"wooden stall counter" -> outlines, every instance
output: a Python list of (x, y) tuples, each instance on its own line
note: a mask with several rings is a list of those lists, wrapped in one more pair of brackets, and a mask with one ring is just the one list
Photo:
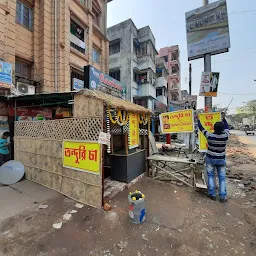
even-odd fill
[(112, 180), (116, 180), (122, 182), (129, 183), (136, 178), (142, 174), (146, 171), (145, 153), (145, 149), (137, 149), (133, 151), (135, 152), (129, 153), (127, 156), (124, 149), (124, 151), (120, 151), (110, 155), (111, 157), (111, 168), (112, 166), (111, 174), (111, 178)]

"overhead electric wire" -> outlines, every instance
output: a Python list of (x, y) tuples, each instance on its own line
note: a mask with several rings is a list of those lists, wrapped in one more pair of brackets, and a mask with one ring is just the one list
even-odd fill
[(244, 13), (256, 12), (256, 10), (243, 10), (245, 11), (231, 12), (227, 14), (230, 15), (237, 14)]
[(223, 92), (219, 92), (217, 93), (228, 95), (232, 95), (230, 96), (234, 95), (241, 96), (239, 95), (243, 96), (256, 95), (256, 91), (255, 93), (241, 94), (227, 93)]

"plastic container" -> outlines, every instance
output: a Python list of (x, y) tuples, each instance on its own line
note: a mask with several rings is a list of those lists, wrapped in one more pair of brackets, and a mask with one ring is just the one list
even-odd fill
[(145, 198), (144, 194), (139, 191), (135, 191), (134, 193), (130, 192), (128, 196), (129, 208), (129, 217), (131, 222), (135, 224), (140, 224), (144, 222), (145, 221), (146, 213), (145, 202)]

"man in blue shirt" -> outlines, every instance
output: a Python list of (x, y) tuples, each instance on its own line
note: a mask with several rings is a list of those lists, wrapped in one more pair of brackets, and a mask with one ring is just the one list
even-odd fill
[(216, 122), (214, 125), (214, 133), (211, 133), (204, 129), (199, 119), (198, 122), (198, 127), (203, 134), (206, 138), (208, 143), (208, 149), (206, 155), (206, 165), (208, 177), (208, 195), (212, 200), (216, 200), (216, 191), (214, 178), (215, 176), (215, 169), (217, 170), (219, 181), (219, 190), (220, 202), (224, 202), (227, 201), (226, 194), (227, 196), (226, 189), (226, 147), (229, 136), (229, 129), (228, 124), (223, 113), (222, 114), (222, 122)]
[(9, 147), (8, 149), (9, 143), (7, 141), (8, 137), (10, 137), (10, 132), (4, 132), (0, 140), (0, 165), (1, 165), (9, 160)]

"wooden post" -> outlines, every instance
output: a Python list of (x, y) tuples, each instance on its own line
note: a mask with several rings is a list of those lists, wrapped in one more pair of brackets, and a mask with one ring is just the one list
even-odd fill
[(128, 143), (129, 145), (128, 140), (128, 133), (125, 133), (125, 147), (126, 155), (128, 155), (129, 150), (128, 152), (129, 148), (127, 147), (129, 147)]
[(114, 134), (112, 134), (111, 137), (111, 151), (112, 155), (114, 152), (114, 143), (113, 142), (114, 138)]
[[(105, 145), (101, 145), (102, 159), (102, 168), (101, 166), (102, 172), (101, 171), (102, 178), (102, 206), (104, 206), (104, 158), (105, 150), (106, 146)], [(102, 125), (102, 129), (104, 133), (106, 130), (105, 116), (106, 112), (106, 107), (104, 107), (103, 110)]]
[[(147, 142), (147, 157), (149, 157), (150, 151), (150, 144), (149, 140), (150, 128), (150, 114), (148, 114), (148, 127)], [(147, 176), (149, 176), (149, 165), (150, 167), (149, 161), (146, 161), (147, 164), (146, 169)]]

